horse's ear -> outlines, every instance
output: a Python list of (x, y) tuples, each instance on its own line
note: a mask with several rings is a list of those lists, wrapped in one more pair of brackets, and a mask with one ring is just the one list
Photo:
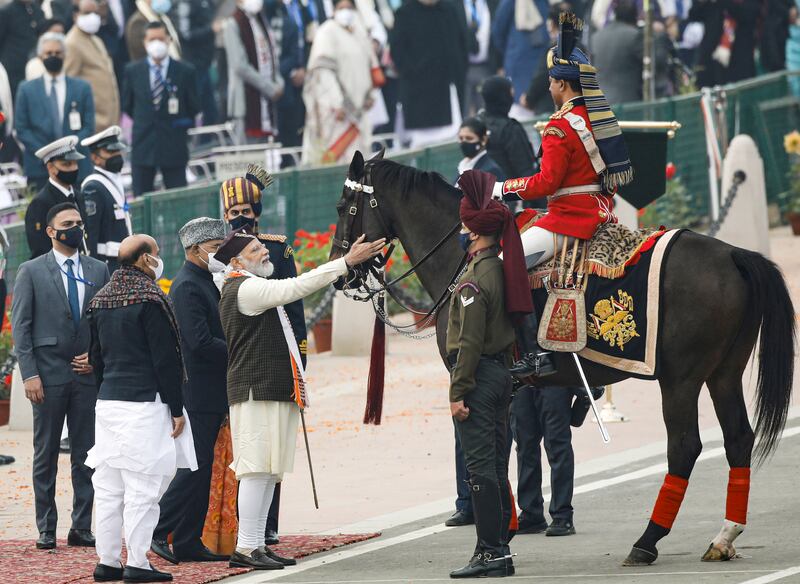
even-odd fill
[(379, 151), (374, 154), (370, 159), (370, 161), (372, 161), (383, 160), (385, 152), (385, 147), (381, 147)]
[(348, 177), (353, 180), (359, 180), (363, 176), (364, 168), (364, 160), (363, 156), (361, 152), (357, 150), (354, 154), (348, 170)]

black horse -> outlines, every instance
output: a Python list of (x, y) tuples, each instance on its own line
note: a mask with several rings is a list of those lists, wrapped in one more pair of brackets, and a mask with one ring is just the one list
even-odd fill
[[(707, 384), (723, 434), (727, 460), (731, 469), (744, 469), (748, 478), (756, 440), (755, 458), (762, 461), (775, 449), (784, 427), (791, 398), (795, 345), (795, 312), (783, 277), (776, 265), (760, 255), (699, 234), (686, 232), (674, 243), (668, 256), (661, 299), (660, 370), (663, 415), (668, 433), (668, 473), (683, 482), (683, 491), (702, 448), (698, 424), (698, 398), (703, 385)], [(433, 299), (443, 298), (464, 256), (456, 237), (448, 237), (459, 223), (460, 191), (447, 183), (440, 175), (411, 168), (377, 157), (366, 162), (358, 151), (352, 160), (341, 199), (337, 205), (339, 216), (331, 257), (341, 256), (347, 244), (363, 232), (369, 241), (382, 237), (400, 240), (413, 265), (437, 248), (416, 270), (422, 284)], [(666, 480), (659, 499), (670, 500), (672, 519), (655, 524), (652, 519), (642, 537), (634, 545), (624, 564), (629, 566), (651, 564), (657, 557), (656, 542), (667, 534), (684, 494), (675, 499)], [(743, 393), (742, 377), (760, 332), (759, 365), (756, 386), (755, 433), (750, 426)], [(740, 525), (727, 521), (704, 555), (703, 560), (728, 560), (736, 554), (732, 543), (743, 527), (744, 520), (738, 520)], [(556, 354), (557, 375), (547, 377), (547, 385), (575, 386), (582, 384), (571, 354)], [(616, 383), (628, 377), (626, 373), (581, 359), (591, 387)], [(443, 361), (448, 307), (446, 301), (439, 312), (436, 333)], [(743, 505), (746, 513), (746, 490)]]

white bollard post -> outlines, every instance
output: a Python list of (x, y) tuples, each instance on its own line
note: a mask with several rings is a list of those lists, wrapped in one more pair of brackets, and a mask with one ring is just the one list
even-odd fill
[(601, 410), (600, 415), (602, 421), (607, 423), (624, 422), (631, 420), (618, 410), (613, 402), (612, 391), (612, 385), (606, 386), (605, 398), (605, 402)]
[(12, 380), (10, 406), (9, 429), (14, 430), (33, 431), (33, 419), (31, 402), (25, 397), (24, 386), (18, 363), (14, 368), (12, 375)]
[(370, 356), (375, 316), (372, 302), (359, 302), (344, 296), (343, 292), (337, 292), (333, 301), (332, 324), (332, 355), (337, 356)]

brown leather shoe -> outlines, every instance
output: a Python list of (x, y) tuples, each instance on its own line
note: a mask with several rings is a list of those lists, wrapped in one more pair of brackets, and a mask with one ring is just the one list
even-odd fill
[(229, 567), (236, 567), (251, 568), (257, 570), (276, 570), (283, 569), (284, 565), (277, 561), (269, 557), (262, 547), (254, 550), (251, 554), (247, 555), (234, 551), (229, 560)]

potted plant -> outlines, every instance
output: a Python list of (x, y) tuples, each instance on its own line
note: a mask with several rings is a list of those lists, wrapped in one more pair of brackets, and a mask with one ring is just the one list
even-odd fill
[(644, 208), (639, 211), (639, 225), (644, 228), (658, 228), (664, 226), (670, 228), (684, 228), (692, 226), (698, 222), (698, 218), (693, 206), (693, 199), (680, 177), (676, 166), (671, 162), (666, 165), (665, 171), (666, 181), (666, 193)]
[(792, 231), (795, 236), (800, 235), (800, 132), (796, 130), (784, 136), (784, 147), (792, 162), (789, 170), (790, 190), (781, 195), (781, 199), (786, 211), (786, 218), (792, 227)]
[(10, 395), (13, 369), (16, 363), (16, 357), (13, 351), (13, 342), (11, 332), (10, 315), (6, 315), (3, 328), (0, 331), (0, 426), (7, 425), (9, 421), (10, 411)]
[[(293, 243), (295, 251), (295, 260), (299, 273), (311, 270), (327, 262), (330, 255), (333, 235), (335, 231), (335, 225), (330, 225), (328, 230), (324, 231), (309, 232), (303, 229), (296, 231)], [(316, 322), (312, 323), (312, 330), (314, 337), (314, 346), (317, 353), (331, 350), (332, 326), (332, 302), (326, 302), (328, 296), (328, 289), (324, 288), (304, 298), (304, 307), (308, 316), (315, 312)], [(327, 306), (321, 306), (324, 301)]]

